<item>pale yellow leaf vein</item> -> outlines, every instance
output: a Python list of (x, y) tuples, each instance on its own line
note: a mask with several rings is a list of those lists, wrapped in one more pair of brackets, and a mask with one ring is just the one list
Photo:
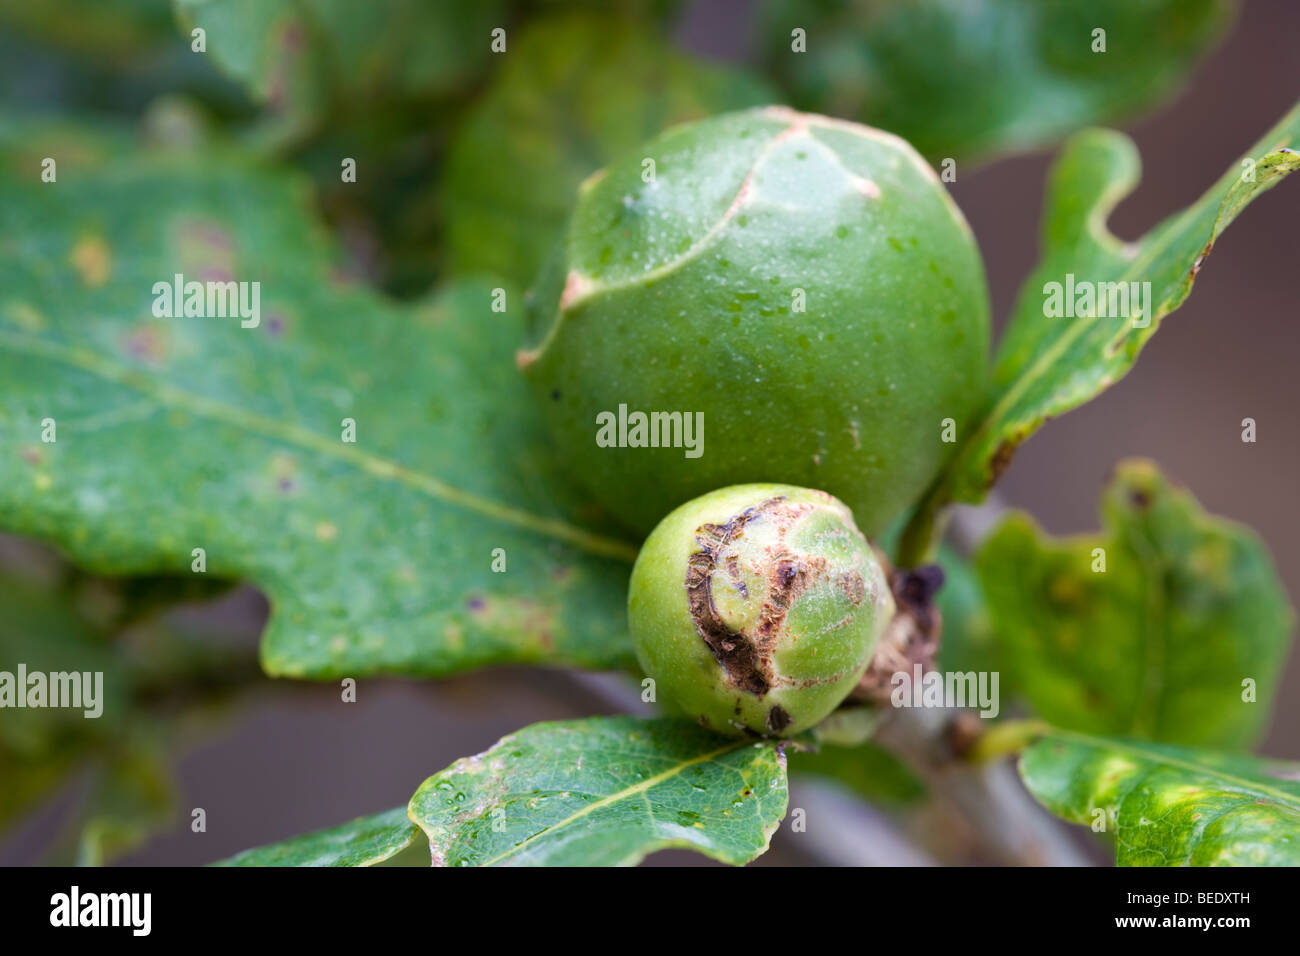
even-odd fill
[(182, 409), (200, 417), (229, 424), (242, 430), (352, 464), (371, 476), (403, 485), (431, 497), (507, 524), (568, 543), (592, 554), (630, 562), (636, 559), (636, 548), (626, 542), (599, 535), (557, 519), (543, 517), (455, 487), (435, 477), (285, 421), (241, 409), (202, 395), (194, 394), (107, 359), (91, 351), (40, 338), (1, 330), (0, 343), (11, 349), (68, 365), (146, 395), (169, 407)]
[(605, 807), (622, 800), (631, 799), (657, 786), (692, 766), (709, 761), (751, 742), (744, 740), (739, 740), (681, 763), (652, 777), (586, 805), (555, 824), (528, 837), (518, 845), (485, 861), (481, 865), (492, 865), (528, 847), (531, 842), (547, 834), (571, 825), (577, 821)]

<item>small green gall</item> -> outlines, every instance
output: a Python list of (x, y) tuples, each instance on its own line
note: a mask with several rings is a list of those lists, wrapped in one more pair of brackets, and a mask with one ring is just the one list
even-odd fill
[(632, 573), (629, 595), (629, 620), (638, 660), (663, 698), (706, 727), (724, 733), (790, 736), (815, 725), (837, 708), (866, 672), (878, 641), (896, 609), (883, 566), (843, 503), (825, 492), (784, 485), (750, 484), (721, 489), (684, 504), (663, 519), (644, 543)]
[[(989, 306), (983, 267), (970, 229), (935, 173), (905, 140), (859, 124), (770, 107), (728, 114), (673, 128), (583, 184), (564, 243), (528, 297), (532, 338), (518, 360), (542, 404), (559, 454), (596, 500), (629, 528), (644, 533), (672, 508), (712, 489), (751, 481), (776, 481), (824, 489), (848, 503), (862, 532), (874, 538), (919, 498), (959, 446), (940, 435), (945, 420), (959, 439), (968, 434), (988, 386)], [(645, 157), (656, 163), (652, 182), (641, 176)]]

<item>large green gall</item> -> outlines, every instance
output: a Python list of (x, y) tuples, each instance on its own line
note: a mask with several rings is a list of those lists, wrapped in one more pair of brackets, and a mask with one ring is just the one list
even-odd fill
[(846, 505), (824, 492), (782, 485), (749, 484), (718, 490), (682, 505), (663, 520), (646, 540), (635, 564), (629, 590), (629, 622), (639, 663), (655, 683), (656, 697), (677, 707), (706, 727), (722, 733), (789, 736), (813, 726), (829, 715), (859, 683), (896, 608), (881, 561), (855, 525)]
[(518, 359), (548, 412), (558, 451), (598, 501), (629, 527), (644, 533), (675, 506), (711, 489), (748, 481), (777, 481), (825, 489), (849, 504), (862, 531), (874, 537), (921, 495), (956, 447), (985, 393), (989, 328), (987, 290), (979, 253), (969, 227), (934, 172), (904, 140), (866, 126), (770, 107), (724, 115), (671, 129), (583, 184), (564, 245), (529, 297), (534, 340)]

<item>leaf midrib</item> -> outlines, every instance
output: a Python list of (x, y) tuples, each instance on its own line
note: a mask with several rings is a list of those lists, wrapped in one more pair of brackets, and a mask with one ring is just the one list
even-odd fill
[[(992, 432), (997, 423), (1007, 417), (1028, 389), (1086, 332), (1096, 327), (1098, 316), (1078, 318), (1063, 335), (1026, 368), (1002, 394), (980, 423), (968, 446), (974, 448)], [(1173, 240), (1186, 234), (1203, 208), (1217, 199), (1221, 207), (1227, 193), (1220, 193), (1224, 176), (1211, 187), (1178, 217), (1177, 224), (1163, 231), (1157, 226), (1141, 240), (1143, 247), (1138, 255), (1116, 278), (1107, 281), (1124, 282), (1140, 275)], [(1160, 321), (1173, 310), (1168, 310), (1151, 317), (1150, 325), (1142, 331), (1149, 337), (1158, 327)], [(1255, 192), (1262, 192), (1265, 185), (1271, 185), (1290, 173), (1284, 171), (1257, 185)], [(1209, 235), (1212, 240), (1221, 234), (1220, 218), (1216, 218)]]
[(598, 535), (558, 519), (546, 518), (460, 489), (440, 479), (353, 446), (338, 442), (299, 426), (247, 411), (214, 399), (191, 393), (165, 382), (149, 378), (144, 372), (108, 360), (86, 349), (69, 347), (48, 339), (0, 330), (0, 344), (15, 352), (40, 357), (74, 367), (157, 400), (162, 406), (186, 410), (197, 416), (230, 424), (245, 432), (286, 443), (352, 464), (373, 477), (396, 482), (439, 500), (534, 533), (564, 541), (590, 553), (631, 563), (638, 553), (635, 547), (623, 541)]
[(533, 841), (566, 827), (600, 809), (622, 800), (634, 798), (682, 772), (689, 767), (712, 760), (722, 755), (733, 751), (751, 742), (744, 740), (739, 740), (681, 763), (654, 776), (588, 804), (556, 823), (527, 837), (517, 845), (496, 856), (483, 861), (480, 865), (490, 866), (527, 848)]

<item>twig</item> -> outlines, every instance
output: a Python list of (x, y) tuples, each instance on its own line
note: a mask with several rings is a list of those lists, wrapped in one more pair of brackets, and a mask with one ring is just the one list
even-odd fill
[(978, 763), (968, 760), (953, 747), (953, 730), (973, 715), (953, 708), (922, 708), (894, 711), (877, 732), (876, 739), (902, 756), (926, 781), (935, 796), (969, 822), (984, 856), (1004, 864), (1048, 866), (1080, 866), (1092, 863), (1054, 819), (1047, 815), (1025, 790), (1012, 766), (1004, 762)]

